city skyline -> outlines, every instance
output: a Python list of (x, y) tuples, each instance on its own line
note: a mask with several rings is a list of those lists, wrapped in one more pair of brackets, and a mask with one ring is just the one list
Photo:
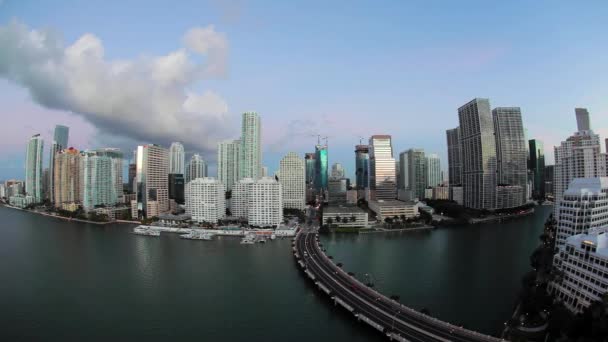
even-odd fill
[[(571, 117), (572, 108), (585, 106), (594, 117), (593, 128), (600, 136), (608, 136), (607, 102), (600, 95), (606, 87), (598, 83), (606, 69), (600, 62), (603, 48), (597, 26), (603, 10), (576, 7), (577, 16), (571, 17), (573, 3), (537, 12), (539, 4), (527, 5), (528, 12), (507, 3), (492, 9), (482, 5), (469, 13), (450, 4), (435, 9), (426, 28), (407, 35), (411, 25), (421, 24), (415, 13), (426, 11), (422, 6), (410, 12), (407, 4), (399, 4), (395, 9), (373, 9), (389, 21), (382, 22), (366, 17), (366, 6), (346, 9), (331, 4), (325, 9), (328, 16), (342, 11), (359, 20), (357, 26), (348, 25), (329, 36), (345, 42), (332, 48), (318, 31), (308, 32), (286, 31), (292, 34), (294, 43), (289, 43), (279, 33), (289, 21), (275, 20), (279, 14), (276, 9), (249, 33), (250, 24), (263, 8), (241, 3), (242, 13), (236, 22), (224, 19), (221, 6), (209, 4), (198, 5), (203, 14), (178, 5), (171, 15), (185, 17), (179, 24), (165, 25), (161, 38), (153, 37), (159, 31), (150, 29), (153, 23), (143, 20), (140, 26), (125, 30), (121, 21), (102, 25), (88, 15), (81, 15), (82, 8), (69, 1), (57, 3), (57, 18), (40, 15), (49, 11), (48, 4), (34, 5), (10, 0), (0, 4), (0, 35), (24, 39), (24, 33), (51, 27), (64, 42), (63, 49), (84, 38), (103, 48), (102, 59), (108, 63), (123, 59), (137, 63), (139, 55), (168, 56), (171, 51), (180, 51), (180, 40), (200, 36), (214, 38), (215, 73), (176, 89), (183, 94), (191, 85), (194, 93), (199, 95), (190, 105), (212, 102), (219, 105), (212, 111), (202, 111), (223, 122), (219, 128), (197, 137), (201, 145), (193, 144), (192, 133), (179, 132), (189, 126), (154, 128), (146, 137), (131, 135), (131, 131), (112, 130), (101, 120), (96, 120), (91, 112), (103, 111), (86, 103), (58, 103), (44, 97), (33, 84), (24, 84), (17, 75), (0, 72), (1, 116), (14, 118), (14, 129), (0, 139), (0, 179), (21, 178), (24, 162), (23, 149), (18, 143), (39, 132), (47, 142), (45, 156), (52, 143), (52, 128), (56, 123), (71, 127), (70, 144), (80, 150), (109, 146), (121, 148), (125, 153), (137, 145), (155, 143), (168, 147), (171, 141), (183, 141), (188, 155), (197, 152), (215, 168), (215, 147), (218, 141), (237, 138), (239, 117), (243, 111), (256, 110), (264, 120), (262, 165), (269, 165), (269, 175), (277, 170), (281, 157), (291, 150), (303, 155), (317, 140), (309, 135), (319, 133), (329, 136), (330, 164), (338, 162), (344, 165), (349, 178), (354, 179), (352, 148), (362, 135), (391, 134), (395, 153), (417, 147), (438, 153), (446, 174), (445, 129), (457, 126), (456, 107), (476, 96), (495, 99), (493, 106), (519, 106), (530, 138), (543, 140), (548, 164), (553, 164), (552, 147), (559, 145), (562, 137), (572, 135), (575, 120)], [(446, 25), (459, 15), (490, 18), (497, 13), (507, 16), (517, 14), (522, 30), (505, 30), (493, 25), (469, 38), (466, 27), (460, 34), (443, 34)], [(289, 18), (298, 22), (313, 15), (320, 31), (331, 27), (329, 17), (312, 13), (313, 8), (302, 8), (300, 14), (281, 8)], [(373, 73), (364, 69), (357, 77), (367, 82), (357, 82), (345, 70), (363, 62), (382, 66)], [(320, 48), (328, 49), (326, 64), (314, 58), (306, 62), (302, 59)], [(280, 47), (298, 43), (305, 44), (284, 55), (266, 53)], [(571, 48), (557, 56), (549, 52), (566, 37)], [(120, 10), (129, 17), (142, 10), (135, 1)], [(2, 58), (3, 65), (16, 73), (24, 71), (16, 61)], [(522, 65), (520, 57), (525, 55), (530, 58), (544, 58), (533, 68)], [(411, 24), (391, 25), (391, 19), (403, 15), (412, 16)], [(250, 42), (259, 38), (269, 42), (269, 50), (253, 48)], [(389, 48), (383, 45), (405, 35), (412, 40)], [(348, 53), (350, 43), (362, 43), (357, 59)], [(574, 58), (585, 60), (576, 69), (562, 68)], [(361, 35), (384, 37), (376, 42), (354, 39)], [(298, 83), (300, 97), (281, 82)], [(466, 75), (474, 75), (475, 82), (453, 83)], [(159, 5), (144, 9), (143, 16), (159, 12)], [(262, 73), (272, 68), (279, 68), (274, 77), (263, 77)], [(362, 127), (356, 124), (371, 115), (379, 115)], [(381, 56), (372, 52), (382, 43), (386, 53)], [(332, 81), (322, 85), (314, 77), (322, 75)], [(591, 49), (595, 53), (583, 56), (573, 51)], [(117, 13), (117, 8), (109, 5), (99, 10)], [(127, 117), (142, 118), (140, 111), (131, 111)], [(75, 17), (76, 12), (83, 22), (74, 23), (66, 18)], [(204, 118), (199, 126), (215, 127)], [(527, 87), (512, 86), (523, 78)], [(137, 43), (124, 39), (126, 30)], [(190, 44), (190, 54), (196, 54), (196, 44)], [(159, 136), (157, 131), (168, 131), (171, 136)], [(526, 37), (528, 31), (538, 32), (536, 37)], [(412, 120), (422, 112), (426, 120)], [(586, 37), (585, 41), (572, 38), (573, 34)], [(545, 124), (548, 119), (556, 126), (549, 128)], [(440, 127), (427, 122), (444, 122)], [(425, 44), (431, 37), (436, 44)], [(301, 68), (290, 68), (296, 61)], [(585, 78), (584, 85), (575, 82)], [(388, 76), (389, 67), (395, 75)], [(540, 37), (544, 44), (536, 44)], [(141, 132), (151, 131), (147, 126)]]

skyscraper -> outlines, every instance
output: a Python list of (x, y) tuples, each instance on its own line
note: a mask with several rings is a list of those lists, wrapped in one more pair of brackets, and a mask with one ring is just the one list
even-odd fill
[(392, 143), (390, 135), (374, 135), (369, 139), (370, 161), (370, 199), (375, 200), (391, 200), (396, 198), (396, 185), (395, 162), (393, 155)]
[(460, 138), (460, 127), (455, 127), (457, 128), (447, 130), (446, 133), (447, 138), (448, 156), (448, 174), (449, 182), (448, 180), (450, 186), (462, 185), (462, 160)]
[(369, 145), (356, 145), (355, 149), (356, 185), (358, 189), (365, 189), (369, 188)]
[(429, 173), (427, 170), (427, 158), (425, 157), (425, 153), (423, 149), (410, 149), (400, 153), (400, 159), (402, 179), (402, 189), (406, 193), (400, 199), (411, 200), (416, 198), (421, 199), (425, 197), (425, 189), (429, 183), (427, 179)]
[(169, 174), (184, 174), (185, 168), (185, 154), (183, 145), (179, 142), (173, 142), (170, 147), (169, 152)]
[(168, 150), (160, 146), (152, 144), (138, 146), (137, 153), (137, 173), (136, 177), (137, 183), (137, 191), (136, 195), (137, 199), (135, 203), (132, 202), (132, 212), (137, 217), (151, 218), (156, 216), (169, 210), (168, 190)]
[(231, 207), (231, 213), (233, 217), (244, 219), (248, 219), (251, 194), (251, 189), (255, 181), (251, 178), (244, 178), (233, 184)]
[(282, 187), (283, 207), (288, 208), (302, 210), (305, 208), (306, 191), (305, 190), (305, 166), (304, 162), (295, 152), (290, 152), (280, 161), (279, 180)]
[(88, 150), (81, 152), (80, 163), (80, 199), (84, 208), (89, 209), (93, 208), (98, 205), (113, 205), (119, 202), (119, 197), (123, 194), (122, 173), (123, 154), (119, 149), (111, 148), (101, 148), (94, 150)]
[(537, 198), (542, 199), (545, 195), (545, 171), (544, 173), (545, 166), (544, 147), (543, 142), (537, 139), (532, 139), (528, 141), (529, 149), (529, 168), (532, 173), (533, 185), (533, 193), (532, 191), (533, 198)]
[(232, 186), (239, 180), (239, 166), (241, 142), (240, 140), (227, 140), (218, 143), (217, 170), (218, 178), (221, 183), (225, 185), (227, 191), (232, 190)]
[(259, 115), (254, 112), (247, 112), (242, 114), (242, 125), (239, 174), (239, 178), (251, 178), (256, 179), (260, 178), (261, 172), (262, 149), (261, 148), (261, 121)]
[(169, 199), (173, 200), (178, 204), (184, 204), (185, 198), (184, 191), (185, 193), (185, 177), (181, 174), (168, 174), (168, 181)]
[(187, 183), (197, 178), (202, 178), (207, 177), (208, 173), (208, 167), (206, 162), (202, 158), (199, 154), (194, 154), (191, 158), (186, 167), (185, 182)]
[(35, 204), (43, 201), (42, 194), (42, 175), (43, 177), (42, 169), (43, 155), (42, 157), (44, 141), (39, 133), (30, 138), (26, 151), (25, 179), (25, 191), (27, 196), (32, 196)]
[(312, 188), (314, 184), (315, 168), (315, 153), (305, 153), (305, 157), (306, 179), (306, 183), (308, 188)]
[[(600, 138), (590, 129), (589, 116), (588, 112), (584, 109), (576, 109), (577, 124), (580, 129), (554, 149), (555, 154), (554, 177), (554, 194), (556, 204), (560, 201), (564, 192), (574, 178), (583, 178), (606, 177), (606, 154), (601, 153)], [(559, 219), (559, 204), (554, 207), (556, 219)]]
[(461, 144), (462, 151), (463, 171), (464, 205), (471, 208), (480, 209), (495, 209), (496, 201), (496, 144), (494, 134), (494, 127), (488, 99), (475, 98), (458, 109)]
[(328, 150), (327, 145), (316, 145), (315, 150), (315, 175), (314, 179), (315, 185), (315, 189), (318, 193), (322, 193), (323, 191), (327, 190), (328, 184)]
[(55, 189), (53, 202), (58, 206), (64, 203), (76, 203), (80, 202), (80, 182), (81, 178), (80, 171), (81, 161), (80, 163), (81, 156), (78, 150), (71, 148), (67, 148), (56, 153), (54, 163), (54, 179)]
[(426, 157), (427, 181), (426, 187), (433, 187), (438, 186), (442, 182), (440, 157), (436, 154), (430, 154)]
[(524, 132), (520, 107), (496, 107), (492, 112), (494, 124), (497, 164), (497, 185), (502, 186), (509, 186), (509, 192), (514, 197), (512, 198), (517, 199), (517, 192), (521, 192), (519, 195), (520, 200), (515, 200), (511, 201), (505, 200), (500, 202), (506, 206), (521, 206), (526, 202), (527, 168), (526, 142)]
[(54, 200), (54, 191), (55, 187), (54, 182), (54, 164), (55, 154), (63, 149), (67, 148), (69, 133), (69, 127), (61, 125), (56, 125), (54, 131), (54, 136), (53, 141), (50, 148), (49, 169), (48, 192), (48, 197), (51, 202), (55, 201)]

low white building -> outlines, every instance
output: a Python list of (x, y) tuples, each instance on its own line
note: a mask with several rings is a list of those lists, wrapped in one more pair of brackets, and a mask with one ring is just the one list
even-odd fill
[(602, 177), (600, 178), (576, 178), (572, 180), (568, 188), (564, 193), (562, 199), (556, 204), (557, 220), (556, 248), (564, 245), (567, 238), (574, 235), (587, 233), (590, 228), (601, 227), (608, 226), (608, 177)]
[(448, 200), (449, 198), (449, 187), (445, 186), (437, 186), (433, 188), (433, 199), (438, 200)]
[(549, 291), (555, 294), (556, 299), (561, 300), (568, 309), (575, 313), (580, 313), (593, 302), (601, 299), (608, 290), (608, 227), (601, 228), (591, 228), (588, 234), (581, 234), (568, 237), (554, 258), (554, 266), (563, 273), (560, 279), (550, 283)]
[(223, 184), (213, 177), (207, 177), (203, 178), (197, 178), (187, 183), (185, 187), (185, 199), (186, 213), (190, 215), (193, 221), (215, 223), (219, 220), (225, 217), (226, 210), (225, 199), (225, 189)]
[(332, 225), (336, 225), (339, 227), (349, 227), (366, 228), (368, 225), (368, 213), (354, 205), (342, 205), (338, 206), (329, 206), (323, 209), (323, 220), (322, 224), (327, 224), (329, 219), (331, 219)]
[(249, 225), (261, 227), (275, 227), (282, 223), (283, 219), (283, 211), (282, 188), (281, 184), (271, 177), (264, 177), (254, 182), (251, 187), (248, 210), (248, 221)]
[(35, 203), (35, 198), (32, 196), (28, 195), (24, 195), (18, 194), (20, 195), (16, 195), (9, 197), (9, 204), (12, 206), (20, 208), (24, 208), (31, 204)]
[(392, 218), (396, 216), (401, 218), (402, 214), (406, 219), (411, 218), (419, 217), (418, 208), (415, 203), (411, 202), (405, 202), (397, 200), (378, 200), (376, 201), (369, 201), (368, 204), (369, 209), (373, 211), (376, 215), (378, 220), (382, 221), (386, 218)]

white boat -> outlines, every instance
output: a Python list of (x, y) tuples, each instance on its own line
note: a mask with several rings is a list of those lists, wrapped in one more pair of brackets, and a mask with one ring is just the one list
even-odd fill
[(256, 241), (256, 237), (254, 235), (248, 234), (250, 235), (246, 235), (241, 241), (241, 244), (254, 244)]
[(160, 231), (155, 230), (146, 228), (141, 228), (138, 227), (134, 228), (132, 233), (137, 235), (150, 236), (160, 236)]
[(192, 230), (191, 232), (186, 234), (180, 235), (180, 238), (186, 239), (197, 240), (208, 240), (206, 241), (212, 240), (213, 236), (213, 234), (211, 233), (198, 231), (196, 230)]

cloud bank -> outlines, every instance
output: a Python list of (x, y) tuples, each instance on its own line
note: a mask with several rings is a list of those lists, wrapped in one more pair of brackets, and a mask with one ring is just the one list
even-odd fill
[(103, 134), (140, 141), (165, 144), (171, 141), (181, 141), (192, 148), (206, 151), (215, 150), (217, 141), (232, 132), (228, 112), (228, 105), (220, 95), (210, 90), (199, 93), (192, 91), (193, 86), (204, 79), (225, 77), (227, 72), (228, 42), (224, 34), (217, 32), (213, 26), (192, 28), (182, 37), (182, 47), (163, 56), (149, 57), (145, 56), (129, 60), (106, 60), (102, 41), (91, 33), (84, 34), (71, 45), (66, 45), (60, 34), (50, 30), (32, 30), (20, 22), (14, 21), (0, 28), (0, 76), (27, 89), (35, 102), (47, 108), (68, 111), (81, 116), (91, 123)]

